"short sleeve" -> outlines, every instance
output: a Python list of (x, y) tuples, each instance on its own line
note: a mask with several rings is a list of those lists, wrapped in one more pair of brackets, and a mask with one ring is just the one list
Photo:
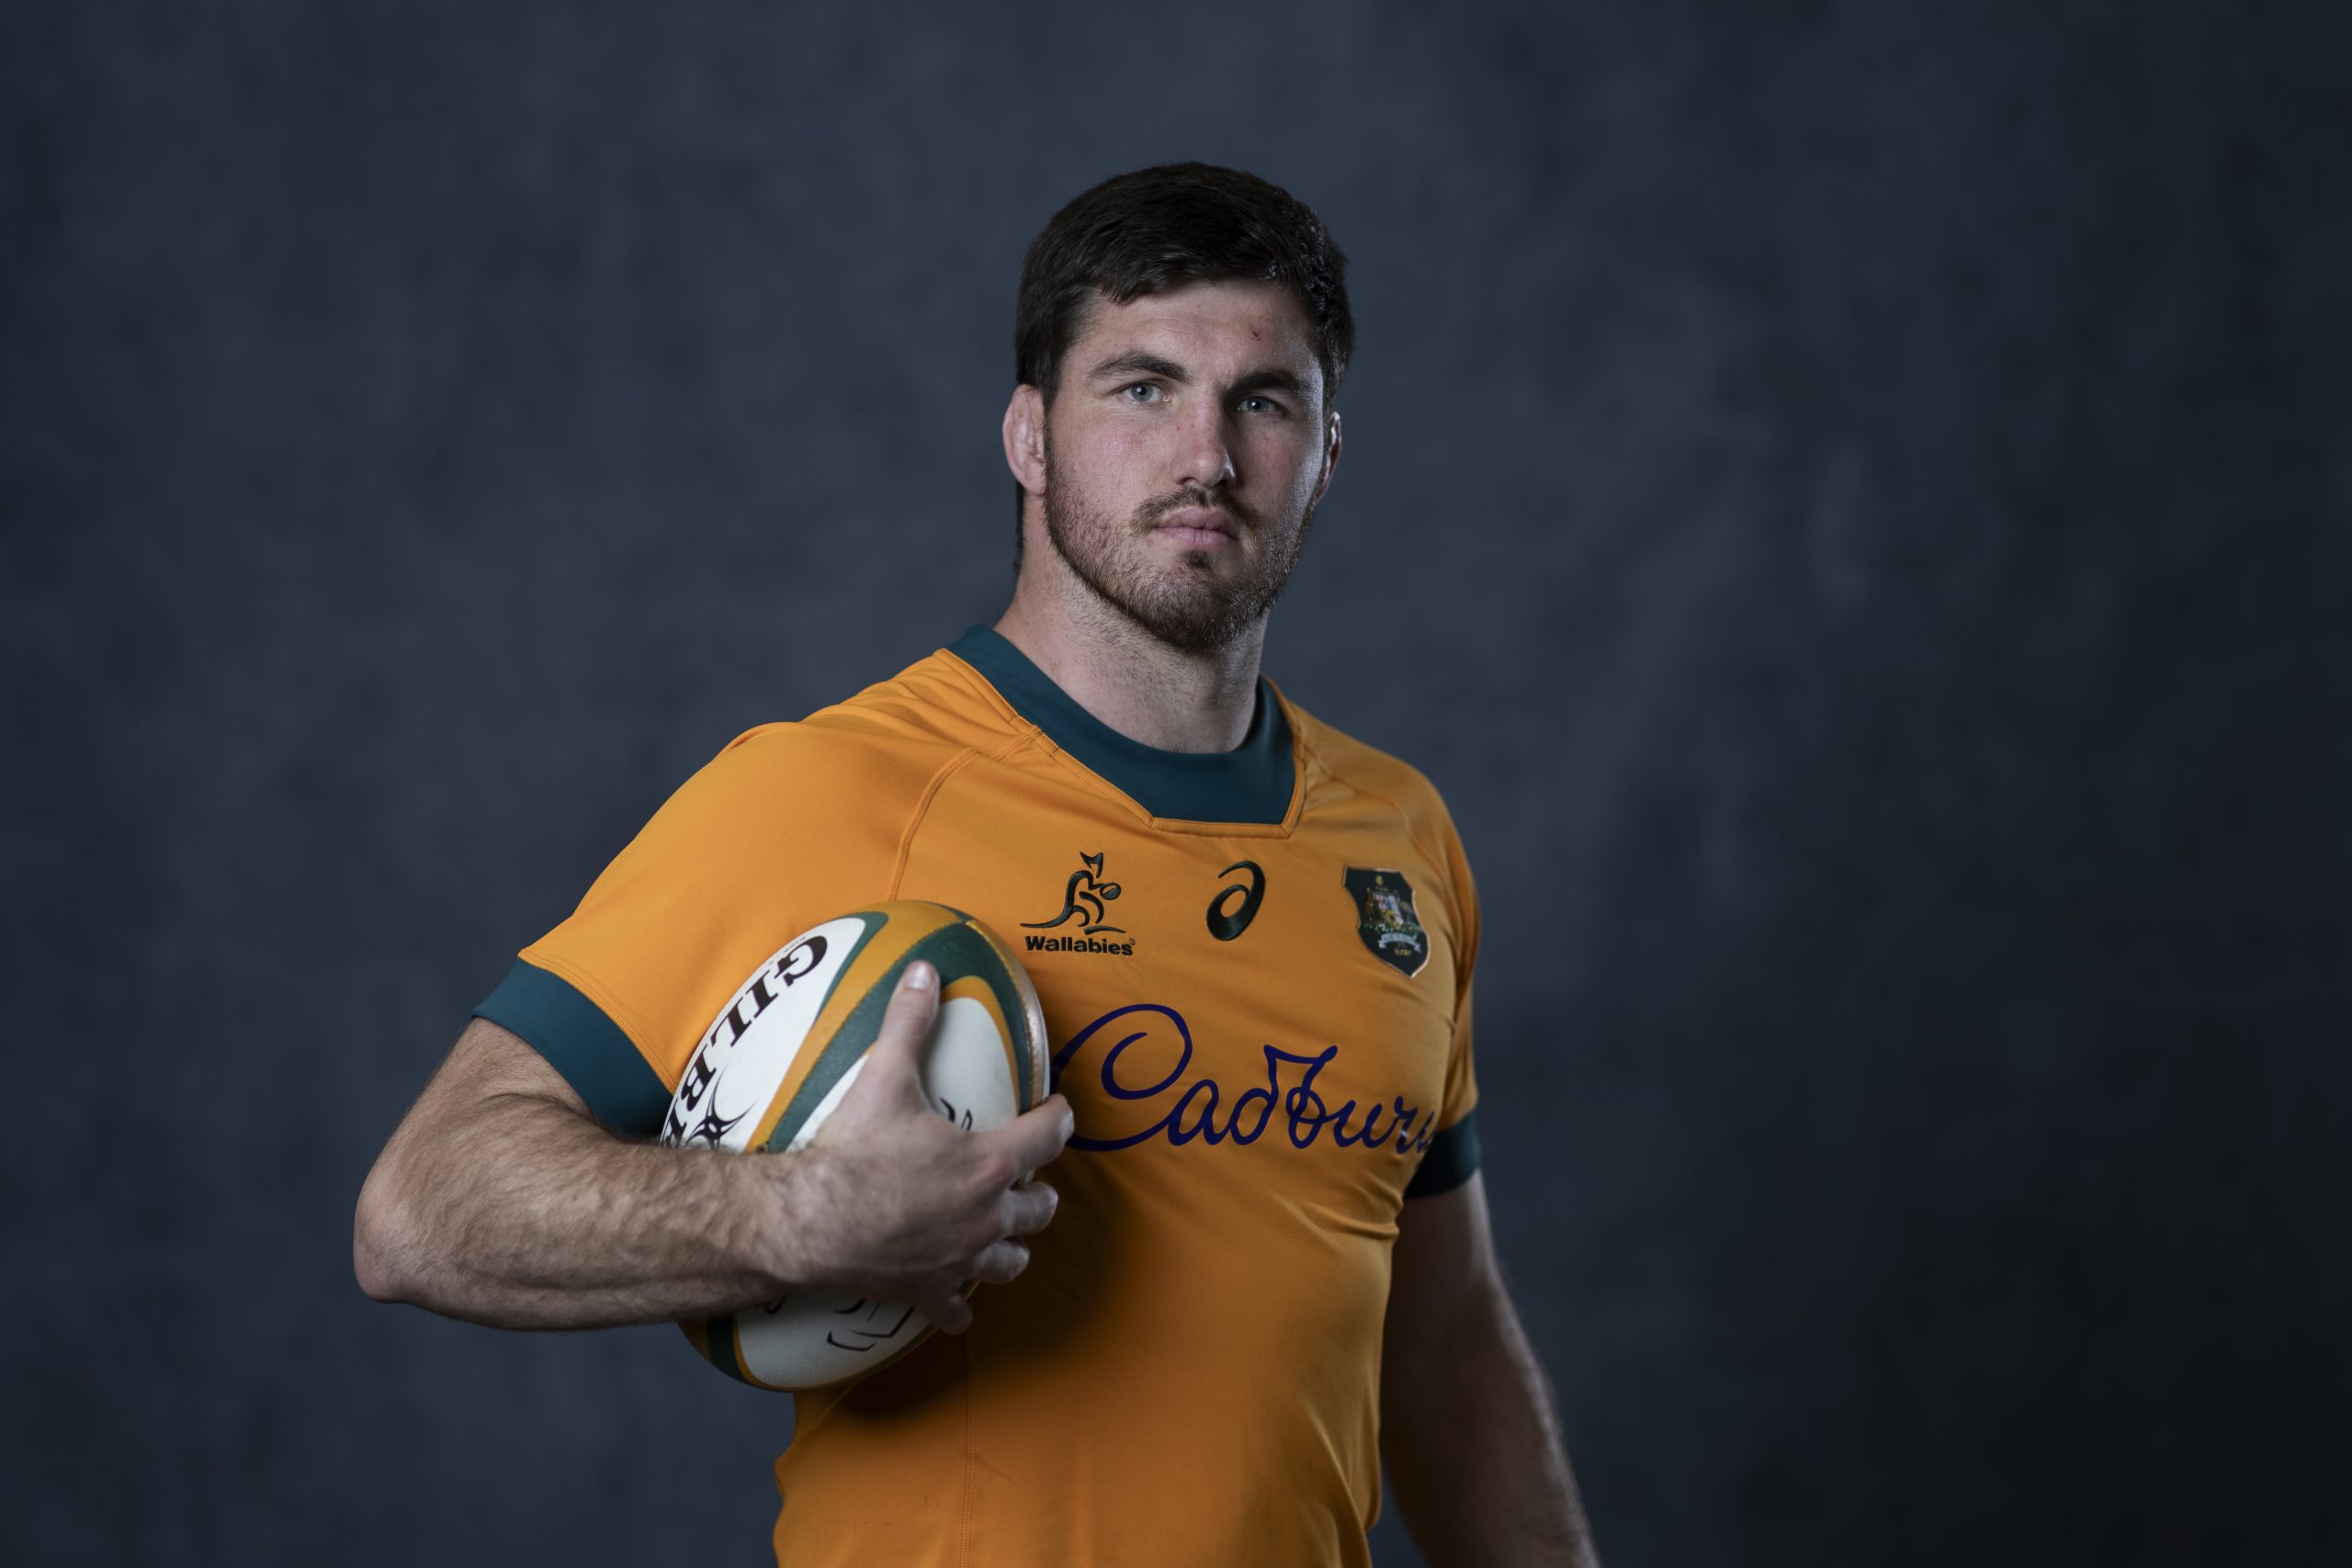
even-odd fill
[(821, 732), (801, 725), (774, 725), (745, 733), (684, 784), (598, 877), (571, 917), (523, 951), (509, 976), (474, 1011), (525, 1038), (563, 1076), (599, 1120), (623, 1133), (653, 1133), (705, 1030), (756, 966), (805, 930), (848, 909), (890, 897), (899, 846), (929, 775), (940, 763), (934, 749)]
[(1456, 952), (1453, 1025), (1442, 1101), (1428, 1149), (1405, 1195), (1408, 1199), (1432, 1196), (1462, 1185), (1478, 1169), (1481, 1158), (1476, 1113), (1478, 1098), (1473, 1051), (1473, 979), (1478, 946), (1479, 905), (1467, 861), (1450, 819), (1444, 820), (1444, 849), (1459, 935)]

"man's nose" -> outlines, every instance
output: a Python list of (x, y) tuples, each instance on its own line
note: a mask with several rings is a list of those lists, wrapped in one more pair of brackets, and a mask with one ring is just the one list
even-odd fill
[(1236, 478), (1224, 410), (1211, 399), (1196, 398), (1182, 415), (1181, 432), (1172, 479), (1209, 491), (1223, 489)]

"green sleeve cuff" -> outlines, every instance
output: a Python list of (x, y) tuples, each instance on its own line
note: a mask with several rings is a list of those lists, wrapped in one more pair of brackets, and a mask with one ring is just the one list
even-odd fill
[(563, 1077), (599, 1122), (618, 1132), (650, 1136), (661, 1129), (673, 1095), (625, 1032), (594, 1002), (561, 977), (518, 959), (495, 990), (471, 1011), (524, 1038)]
[(1432, 1135), (1420, 1165), (1404, 1193), (1407, 1200), (1435, 1196), (1462, 1185), (1479, 1168), (1481, 1155), (1475, 1108), (1458, 1122)]

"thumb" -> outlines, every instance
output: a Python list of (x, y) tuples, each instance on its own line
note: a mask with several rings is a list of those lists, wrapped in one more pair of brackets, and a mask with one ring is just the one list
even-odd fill
[(918, 961), (906, 964), (890, 999), (860, 1077), (879, 1078), (889, 1092), (922, 1097), (921, 1064), (937, 1012), (939, 980), (937, 970), (929, 963)]

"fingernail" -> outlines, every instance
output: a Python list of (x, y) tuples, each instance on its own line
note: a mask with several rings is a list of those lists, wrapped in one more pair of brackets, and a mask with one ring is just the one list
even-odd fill
[(936, 980), (936, 971), (927, 963), (918, 962), (909, 965), (905, 973), (904, 983), (908, 990), (925, 991), (933, 988)]

